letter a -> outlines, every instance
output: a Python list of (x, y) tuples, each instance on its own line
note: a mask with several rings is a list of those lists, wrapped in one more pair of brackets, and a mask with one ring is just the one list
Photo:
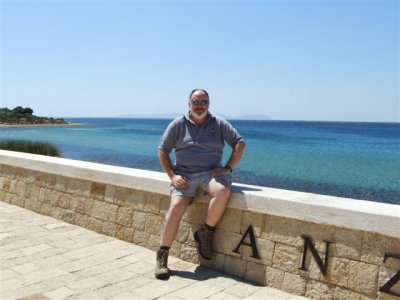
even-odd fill
[[(258, 251), (255, 237), (252, 225), (250, 225), (239, 243), (233, 252), (235, 253), (239, 253), (240, 255), (239, 248), (242, 244), (247, 246), (251, 246), (252, 250), (252, 255), (250, 256), (259, 259), (261, 259), (258, 253)], [(249, 235), (250, 241), (250, 243), (248, 243), (244, 242), (244, 241), (247, 236), (248, 235)]]

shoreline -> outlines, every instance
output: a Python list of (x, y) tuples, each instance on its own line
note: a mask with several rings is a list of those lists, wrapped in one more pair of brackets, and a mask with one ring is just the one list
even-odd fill
[(46, 127), (60, 127), (77, 126), (81, 126), (85, 124), (79, 123), (65, 123), (63, 124), (0, 124), (0, 128), (27, 128)]

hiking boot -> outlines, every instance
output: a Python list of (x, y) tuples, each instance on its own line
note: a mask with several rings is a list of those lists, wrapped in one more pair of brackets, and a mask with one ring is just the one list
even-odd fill
[(194, 237), (197, 242), (199, 247), (198, 247), (200, 255), (205, 259), (207, 260), (211, 260), (212, 258), (212, 251), (211, 246), (212, 238), (214, 234), (214, 231), (208, 229), (203, 226), (198, 230), (195, 232)]
[(159, 249), (157, 252), (157, 260), (155, 270), (155, 277), (158, 279), (168, 279), (170, 275), (168, 267), (167, 268), (168, 262), (168, 257), (169, 251), (165, 249)]

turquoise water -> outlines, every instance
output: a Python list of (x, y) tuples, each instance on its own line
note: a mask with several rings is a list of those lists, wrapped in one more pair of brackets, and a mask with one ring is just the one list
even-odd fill
[[(258, 121), (232, 121), (232, 123), (247, 141), (247, 148), (241, 163), (233, 172), (234, 181), (257, 185), (376, 201), (400, 204), (400, 123), (355, 123), (331, 122)], [(37, 128), (0, 128), (0, 140), (11, 139), (41, 140), (56, 144), (61, 150), (63, 157), (150, 170), (161, 171), (157, 156), (157, 148), (161, 135), (170, 120), (140, 119), (67, 119), (72, 122), (81, 123), (83, 126), (71, 127)], [(225, 147), (225, 160), (230, 155), (229, 147)]]

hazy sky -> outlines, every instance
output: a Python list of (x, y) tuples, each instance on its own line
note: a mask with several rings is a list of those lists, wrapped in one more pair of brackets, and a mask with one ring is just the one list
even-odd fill
[(211, 112), (235, 116), (246, 114), (265, 114), (276, 120), (377, 121), (400, 122), (399, 52), (399, 0), (353, 1), (336, 0), (326, 1), (134, 1), (35, 1), (1, 0), (1, 64), (0, 107), (12, 108), (19, 105), (32, 108), (36, 115), (59, 117), (136, 115), (145, 114), (180, 113), (187, 111), (187, 97), (191, 89), (200, 87), (208, 90), (211, 98)]

